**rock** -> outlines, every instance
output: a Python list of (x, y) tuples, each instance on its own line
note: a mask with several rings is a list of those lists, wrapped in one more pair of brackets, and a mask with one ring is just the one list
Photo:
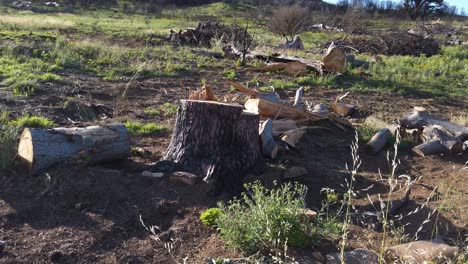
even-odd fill
[(155, 178), (160, 178), (164, 177), (164, 173), (153, 173), (148, 171), (144, 171), (141, 175), (144, 177)]
[(445, 243), (442, 239), (437, 238), (430, 241), (417, 241), (399, 245), (391, 247), (386, 250), (386, 257), (393, 261), (398, 260), (411, 263), (419, 264), (420, 263), (448, 263), (448, 261), (454, 258), (458, 254), (459, 248), (454, 246), (450, 246)]
[[(379, 256), (376, 252), (368, 250), (362, 249), (355, 249), (357, 250), (348, 251), (344, 253), (344, 260), (346, 264), (374, 264), (379, 263)], [(328, 254), (326, 257), (327, 261), (325, 262), (328, 264), (341, 264), (340, 255), (339, 251), (336, 253)]]
[(0, 253), (3, 252), (6, 246), (6, 242), (1, 240), (0, 241)]
[(300, 177), (308, 174), (308, 172), (304, 167), (294, 166), (285, 171), (284, 175), (284, 179), (290, 179)]

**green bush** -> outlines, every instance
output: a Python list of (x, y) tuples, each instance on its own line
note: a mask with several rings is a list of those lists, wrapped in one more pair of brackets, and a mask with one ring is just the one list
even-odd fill
[(252, 254), (257, 252), (266, 253), (276, 253), (281, 252), (286, 244), (295, 247), (305, 247), (311, 240), (313, 232), (313, 224), (302, 214), (305, 207), (306, 186), (296, 184), (287, 184), (273, 190), (269, 190), (257, 183), (246, 185), (247, 192), (242, 194), (242, 199), (235, 199), (225, 206), (221, 204), (219, 205), (222, 211), (217, 224), (221, 234), (222, 239), (229, 245), (247, 254)]
[(217, 226), (217, 222), (222, 213), (221, 209), (217, 208), (210, 208), (202, 213), (200, 216), (200, 221), (201, 219), (202, 223), (208, 226), (213, 227)]

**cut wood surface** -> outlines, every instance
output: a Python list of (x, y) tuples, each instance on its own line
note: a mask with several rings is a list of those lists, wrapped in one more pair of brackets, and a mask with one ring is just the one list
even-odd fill
[(231, 81), (226, 81), (232, 86), (239, 91), (243, 93), (251, 96), (255, 98), (260, 98), (277, 103), (280, 103), (281, 101), (278, 95), (279, 94), (274, 93), (260, 92), (254, 89), (250, 89), (244, 86), (239, 83)]
[(352, 105), (344, 103), (337, 102), (333, 102), (335, 103), (332, 103), (330, 109), (335, 113), (339, 115), (344, 117), (349, 115), (354, 111), (355, 107)]
[(28, 167), (31, 174), (35, 175), (46, 171), (49, 167), (64, 162), (70, 162), (90, 164), (127, 158), (130, 152), (130, 141), (127, 128), (122, 124), (112, 124), (114, 125), (93, 126), (81, 128), (65, 128), (43, 129), (27, 128), (22, 132), (18, 149), (18, 154), (21, 159)]
[(279, 118), (302, 119), (307, 119), (313, 121), (315, 121), (327, 119), (327, 117), (323, 117), (313, 113), (284, 104), (280, 104), (269, 101), (262, 99), (256, 98), (254, 99), (250, 98), (244, 105), (246, 109), (250, 112), (258, 113), (263, 116), (268, 117)]
[(328, 48), (326, 54), (322, 60), (323, 64), (324, 70), (330, 72), (343, 73), (345, 69), (346, 63), (346, 56), (343, 51), (332, 43)]
[(295, 97), (293, 105), (294, 107), (302, 109), (304, 108), (304, 105), (302, 101), (303, 99), (304, 91), (304, 87), (301, 86), (296, 92), (295, 95)]
[(198, 89), (195, 91), (191, 91), (189, 95), (189, 99), (192, 100), (212, 101), (216, 101), (212, 88), (209, 85), (205, 84), (202, 88)]
[(308, 128), (296, 128), (298, 129), (294, 129), (284, 132), (281, 138), (282, 141), (286, 142), (289, 146), (294, 147), (296, 147), (296, 144), (298, 144), (300, 140), (304, 135), (306, 133), (306, 129)]
[(376, 153), (380, 151), (386, 146), (392, 135), (391, 131), (387, 128), (383, 128), (383, 129), (376, 133), (370, 140), (366, 145), (367, 149), (373, 152), (374, 153)]
[(233, 194), (241, 191), (243, 177), (248, 173), (256, 172), (262, 162), (259, 144), (259, 115), (245, 112), (242, 106), (238, 105), (207, 101), (187, 100), (181, 100), (178, 111), (172, 138), (163, 158), (176, 164), (179, 170), (193, 173), (204, 177), (204, 180), (213, 186), (211, 194), (215, 195), (220, 194), (223, 190)]
[(413, 148), (413, 152), (421, 156), (424, 156), (441, 153), (449, 153), (454, 154), (459, 153), (463, 151), (463, 141), (456, 137), (450, 134), (444, 127), (437, 125), (430, 125), (425, 127), (422, 134), (422, 138), (424, 143)]
[(422, 129), (429, 125), (437, 125), (442, 127), (454, 136), (458, 137), (462, 140), (468, 139), (468, 127), (457, 124), (437, 117), (431, 114), (425, 109), (421, 107), (415, 107), (413, 112), (411, 114), (407, 115), (400, 120), (401, 126), (407, 128), (412, 129), (416, 128), (417, 129)]

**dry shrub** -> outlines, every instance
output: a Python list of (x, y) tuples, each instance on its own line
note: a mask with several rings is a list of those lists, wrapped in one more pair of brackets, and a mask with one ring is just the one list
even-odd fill
[(310, 22), (309, 9), (298, 6), (284, 6), (275, 11), (269, 21), (268, 26), (269, 30), (274, 33), (279, 34), (283, 36), (291, 36), (291, 38), (295, 35), (305, 30)]

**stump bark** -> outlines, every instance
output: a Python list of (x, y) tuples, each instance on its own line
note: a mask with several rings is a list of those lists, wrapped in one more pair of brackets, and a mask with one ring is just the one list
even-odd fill
[(64, 162), (70, 161), (90, 164), (126, 158), (130, 152), (130, 141), (127, 128), (122, 124), (115, 124), (103, 126), (93, 126), (82, 128), (63, 128), (45, 129), (25, 128), (21, 135), (18, 150), (18, 154), (22, 161), (26, 164), (29, 169), (30, 174), (35, 175), (43, 172), (51, 166)]
[(179, 169), (203, 176), (205, 181), (212, 184), (211, 195), (219, 195), (223, 190), (235, 195), (241, 191), (243, 177), (248, 173), (258, 171), (262, 162), (261, 154), (259, 146), (259, 115), (245, 112), (242, 106), (215, 102), (191, 100), (180, 100), (174, 131), (170, 144), (162, 159), (174, 162)]

